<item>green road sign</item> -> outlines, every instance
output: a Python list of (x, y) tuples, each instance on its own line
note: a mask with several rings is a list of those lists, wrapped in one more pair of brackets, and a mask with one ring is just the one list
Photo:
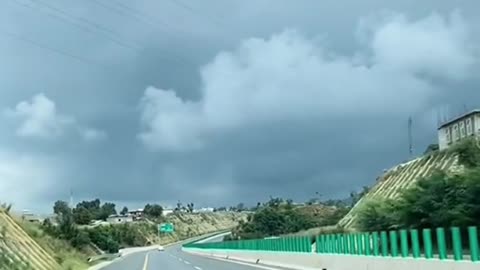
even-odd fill
[(167, 233), (171, 233), (174, 232), (174, 228), (173, 224), (169, 223), (162, 223), (164, 224), (159, 224), (158, 227), (159, 232)]

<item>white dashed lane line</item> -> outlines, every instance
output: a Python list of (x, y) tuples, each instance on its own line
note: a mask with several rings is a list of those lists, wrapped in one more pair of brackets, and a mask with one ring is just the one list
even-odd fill
[(190, 262), (186, 261), (184, 261), (185, 264), (190, 265)]
[(193, 267), (198, 270), (202, 270), (203, 269), (197, 266)]

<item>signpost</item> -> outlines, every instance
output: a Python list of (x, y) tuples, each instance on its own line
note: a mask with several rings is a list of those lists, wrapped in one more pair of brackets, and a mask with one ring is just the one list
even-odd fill
[(173, 233), (174, 231), (174, 227), (172, 223), (163, 223), (158, 225), (158, 230), (159, 234), (162, 233)]

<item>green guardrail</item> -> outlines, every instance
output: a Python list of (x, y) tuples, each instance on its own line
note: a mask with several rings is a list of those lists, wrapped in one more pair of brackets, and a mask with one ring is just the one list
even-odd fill
[(296, 252), (312, 252), (311, 241), (309, 237), (282, 237), (282, 238), (251, 240), (226, 241), (222, 242), (206, 243), (190, 243), (183, 245), (183, 247), (190, 248), (213, 249), (247, 250), (264, 251), (273, 251)]
[(430, 229), (423, 229), (421, 235), (417, 229), (407, 230), (374, 232), (336, 235), (321, 235), (316, 238), (316, 252), (327, 254), (342, 254), (355, 255), (393, 257), (406, 257), (419, 258), (423, 257), (427, 259), (437, 258), (441, 260), (450, 259), (457, 261), (464, 260), (467, 256), (470, 261), (478, 262), (480, 260), (479, 255), (479, 240), (477, 227), (472, 226), (464, 230), (457, 227), (450, 228), (448, 232), (443, 228), (436, 228), (434, 232)]
[(478, 263), (480, 259), (479, 248), (479, 237), (477, 227), (472, 226), (465, 229), (454, 227), (447, 230), (443, 228), (429, 229), (424, 229), (420, 232), (415, 229), (408, 230), (355, 233), (347, 234), (323, 234), (312, 239), (308, 237), (288, 237), (265, 239), (243, 240), (208, 243), (188, 243), (182, 246), (188, 248), (211, 249), (291, 252), (312, 253), (312, 244), (315, 244), (316, 254), (338, 254), (364, 256), (370, 256), (437, 259), (443, 260), (450, 259), (458, 261), (467, 259)]

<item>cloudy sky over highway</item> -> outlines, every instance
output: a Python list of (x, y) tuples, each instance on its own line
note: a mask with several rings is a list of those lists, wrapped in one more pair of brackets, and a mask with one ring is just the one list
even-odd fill
[(174, 205), (178, 200), (204, 205), (232, 205), (242, 201), (251, 205), (275, 195), (304, 202), (319, 192), (325, 198), (344, 198), (352, 191), (373, 183), (382, 171), (409, 158), (407, 120), (412, 116), (414, 153), (419, 156), (430, 143), (436, 143), (437, 121), (480, 106), (480, 80), (478, 76), (480, 53), (480, 4), (475, 1), (346, 1), (207, 0), (203, 1), (173, 0), (112, 1), (4, 0), (0, 7), (0, 201), (11, 202), (18, 207), (45, 211), (57, 199), (68, 200), (71, 189), (76, 200), (99, 198), (137, 207), (148, 201)]

